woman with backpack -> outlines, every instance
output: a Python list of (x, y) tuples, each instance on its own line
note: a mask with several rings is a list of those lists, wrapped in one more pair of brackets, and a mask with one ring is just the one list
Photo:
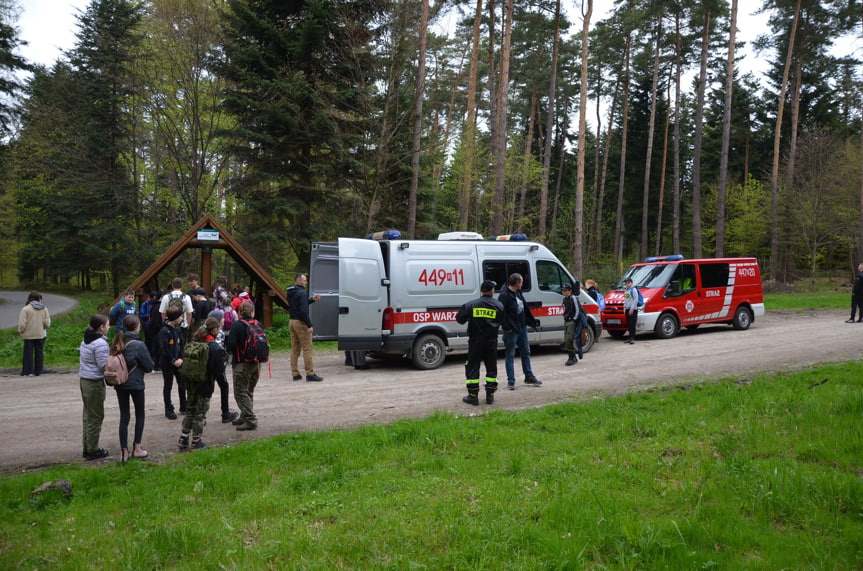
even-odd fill
[(99, 447), (99, 439), (104, 416), (104, 402), (106, 394), (106, 385), (104, 377), (105, 365), (109, 355), (109, 346), (106, 335), (109, 329), (109, 322), (107, 316), (102, 314), (96, 314), (91, 317), (79, 348), (79, 377), (83, 408), (82, 420), (83, 426), (83, 456), (85, 460), (91, 461), (106, 457), (110, 454), (107, 449)]
[[(119, 439), (121, 447), (121, 462), (125, 462), (131, 458), (146, 459), (149, 453), (141, 447), (145, 418), (144, 374), (153, 371), (154, 365), (148, 349), (140, 337), (141, 322), (137, 316), (127, 315), (123, 320), (115, 338), (111, 345), (110, 355), (121, 355), (126, 363), (128, 377), (125, 383), (114, 386), (117, 396), (120, 413), (119, 428)], [(132, 452), (128, 447), (128, 428), (131, 416), (130, 407), (130, 398), (135, 407), (135, 425)]]
[(178, 443), (180, 450), (197, 450), (207, 448), (201, 438), (206, 422), (206, 415), (208, 411), (216, 380), (225, 373), (227, 354), (216, 340), (221, 330), (221, 320), (214, 317), (208, 317), (204, 325), (194, 332), (192, 342), (187, 346), (184, 355), (183, 373), (188, 391), (186, 410)]

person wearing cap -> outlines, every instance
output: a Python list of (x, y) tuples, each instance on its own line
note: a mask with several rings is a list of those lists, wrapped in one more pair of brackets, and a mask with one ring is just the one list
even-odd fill
[(498, 297), (504, 308), (504, 316), (502, 322), (505, 351), (505, 366), (507, 377), (507, 388), (515, 391), (515, 383), (514, 360), (516, 347), (520, 353), (522, 370), (525, 376), (524, 383), (531, 386), (538, 386), (542, 384), (533, 373), (530, 358), (530, 350), (527, 331), (528, 326), (538, 328), (540, 323), (532, 314), (521, 291), (523, 284), (523, 276), (518, 273), (512, 273), (508, 279), (508, 284), (501, 292)]
[(504, 308), (500, 301), (494, 299), (495, 281), (487, 280), (480, 285), (481, 296), (462, 305), (456, 315), (456, 321), (460, 324), (468, 323), (468, 356), (465, 368), (467, 396), (463, 397), (463, 403), (479, 406), (480, 363), (484, 363), (486, 373), (485, 384), (486, 404), (494, 404), (494, 395), (498, 387), (497, 372), (497, 337), (504, 313)]
[(634, 286), (632, 278), (627, 278), (623, 281), (625, 286), (624, 293), (624, 302), (623, 307), (626, 319), (629, 335), (626, 343), (631, 344), (635, 343), (636, 326), (637, 322), (639, 299), (640, 295), (638, 289)]
[(183, 361), (183, 354), (186, 338), (180, 325), (184, 318), (184, 312), (176, 308), (169, 308), (158, 336), (160, 366), (163, 377), (163, 396), (165, 408), (165, 416), (170, 420), (178, 419), (172, 401), (173, 382), (176, 377), (179, 396), (180, 412), (186, 413), (186, 395), (180, 372)]
[[(562, 285), (561, 291), (564, 297), (562, 303), (564, 310), (563, 314), (565, 331), (564, 330), (565, 344), (565, 348), (568, 353), (569, 358), (565, 363), (566, 366), (571, 366), (583, 359), (583, 349), (581, 339), (581, 335), (583, 328), (583, 324), (582, 320), (583, 310), (577, 297), (572, 295), (573, 288), (568, 282)], [(576, 291), (580, 291), (580, 284), (576, 283)]]
[(203, 287), (196, 287), (192, 292), (193, 311), (190, 331), (193, 335), (199, 327), (203, 326), (212, 306), (207, 296), (206, 291)]

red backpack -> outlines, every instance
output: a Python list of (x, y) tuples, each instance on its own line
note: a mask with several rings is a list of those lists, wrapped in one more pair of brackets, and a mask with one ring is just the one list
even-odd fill
[(268, 362), (269, 346), (267, 337), (262, 327), (258, 321), (253, 319), (249, 320), (243, 319), (241, 321), (247, 325), (248, 332), (245, 341), (237, 346), (237, 360), (243, 362), (248, 362), (263, 363)]

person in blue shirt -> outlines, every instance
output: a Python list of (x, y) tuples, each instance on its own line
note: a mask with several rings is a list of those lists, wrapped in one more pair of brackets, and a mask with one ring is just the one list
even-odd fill
[(127, 289), (124, 293), (122, 298), (113, 306), (108, 315), (110, 323), (115, 324), (115, 335), (117, 331), (125, 331), (122, 324), (123, 319), (128, 315), (137, 316), (137, 308), (135, 302), (135, 290)]

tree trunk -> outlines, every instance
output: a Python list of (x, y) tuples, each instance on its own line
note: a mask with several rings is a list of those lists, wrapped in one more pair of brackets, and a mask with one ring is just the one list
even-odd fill
[(546, 234), (546, 221), (548, 204), (548, 189), (550, 169), (552, 136), (554, 125), (554, 119), (556, 88), (556, 79), (559, 47), (560, 25), (560, 16), (561, 0), (556, 0), (553, 46), (547, 119), (547, 129), (544, 146), (542, 180), (540, 194), (540, 201), (538, 239), (544, 241)]
[(492, 204), (492, 215), (490, 227), (491, 235), (501, 234), (502, 228), (502, 208), (505, 186), (505, 159), (507, 147), (507, 117), (511, 36), (512, 28), (513, 6), (514, 0), (507, 0), (504, 16), (501, 52), (501, 60), (500, 77), (497, 100), (498, 126), (498, 141), (494, 200)]
[(662, 23), (663, 11), (660, 9), (656, 42), (651, 95), (651, 104), (648, 131), (642, 206), (642, 226), (640, 252), (640, 259), (646, 258), (648, 249), (648, 215), (651, 166), (656, 117), (659, 73), (659, 65), (660, 45), (662, 34)]
[(589, 25), (593, 7), (593, 0), (587, 0), (587, 11), (584, 15), (582, 37), (581, 64), (581, 74), (579, 118), (577, 173), (576, 201), (575, 206), (575, 231), (573, 263), (573, 271), (579, 280), (583, 274), (583, 209), (586, 145), (586, 135), (587, 127), (586, 122), (588, 78), (588, 51)]
[(769, 272), (769, 280), (776, 280), (778, 271), (779, 229), (778, 204), (779, 200), (778, 180), (780, 153), (781, 131), (785, 100), (786, 89), (792, 61), (793, 49), (798, 24), (801, 5), (801, 0), (797, 0), (795, 12), (790, 33), (789, 42), (780, 90), (774, 136), (773, 158), (771, 174), (771, 256)]
[(620, 83), (619, 78), (615, 83), (615, 89), (611, 105), (609, 111), (609, 119), (606, 134), (601, 179), (599, 186), (595, 222), (595, 256), (600, 257), (602, 253), (602, 222), (604, 198), (609, 158), (612, 136), (612, 130), (614, 122), (614, 115), (617, 103), (619, 93)]
[(681, 175), (680, 168), (680, 114), (681, 92), (681, 49), (680, 16), (676, 13), (675, 20), (676, 35), (675, 54), (675, 99), (673, 145), (673, 199), (672, 242), (672, 254), (681, 254), (680, 239), (680, 179)]
[(564, 103), (563, 116), (561, 121), (560, 134), (560, 151), (559, 164), (554, 197), (552, 204), (552, 209), (551, 236), (556, 236), (558, 212), (559, 201), (562, 183), (562, 176), (564, 171), (564, 167), (566, 155), (566, 150), (565, 143), (567, 135), (567, 125), (569, 124), (568, 115), (568, 109), (569, 99), (565, 98)]
[(477, 0), (476, 11), (473, 27), (473, 34), (470, 65), (467, 107), (467, 119), (465, 129), (465, 159), (463, 179), (463, 189), (460, 202), (460, 210), (457, 227), (462, 230), (468, 230), (468, 215), (471, 203), (472, 172), (473, 168), (475, 136), (476, 130), (476, 98), (480, 29), (482, 18), (482, 0)]
[(695, 121), (692, 179), (693, 188), (692, 199), (693, 257), (698, 258), (702, 257), (701, 204), (701, 192), (700, 169), (703, 132), (703, 114), (706, 83), (711, 13), (708, 9), (705, 14), (704, 29), (702, 38), (700, 71), (697, 90), (697, 101)]
[(664, 199), (664, 195), (668, 149), (668, 138), (671, 119), (671, 106), (669, 105), (666, 115), (663, 143), (663, 153), (661, 165), (660, 187), (657, 214), (657, 222), (656, 237), (654, 255), (659, 256), (662, 254), (662, 230)]
[(495, 25), (495, 4), (494, 0), (488, 0), (488, 43), (487, 47), (488, 57), (488, 86), (489, 94), (488, 98), (489, 106), (490, 153), (492, 158), (497, 157), (498, 137), (497, 98), (495, 78), (495, 49), (496, 47), (494, 35)]
[(523, 153), (523, 173), (519, 195), (518, 207), (516, 215), (515, 226), (515, 232), (522, 232), (525, 214), (525, 209), (527, 185), (531, 160), (531, 156), (533, 133), (535, 117), (537, 113), (537, 89), (534, 85), (531, 96), (530, 115), (525, 137), (525, 141)]
[(425, 71), (429, 6), (429, 0), (422, 0), (419, 45), (418, 68), (417, 75), (416, 98), (414, 109), (413, 134), (411, 162), (412, 175), (409, 193), (408, 218), (408, 224), (407, 231), (409, 239), (415, 239), (416, 229), (417, 199), (419, 179), (421, 138), (422, 130), (422, 117), (425, 81)]
[(632, 33), (628, 32), (625, 44), (625, 56), (624, 87), (622, 117), (622, 134), (620, 168), (615, 230), (614, 255), (616, 261), (622, 262), (622, 227), (623, 206), (625, 183), (625, 170), (627, 139), (629, 92), (630, 54), (632, 37)]
[(734, 81), (735, 46), (738, 0), (732, 0), (728, 54), (726, 72), (726, 78), (722, 138), (721, 145), (720, 166), (717, 196), (717, 208), (715, 257), (725, 257), (724, 241), (725, 231), (725, 216), (729, 153), (733, 87)]

